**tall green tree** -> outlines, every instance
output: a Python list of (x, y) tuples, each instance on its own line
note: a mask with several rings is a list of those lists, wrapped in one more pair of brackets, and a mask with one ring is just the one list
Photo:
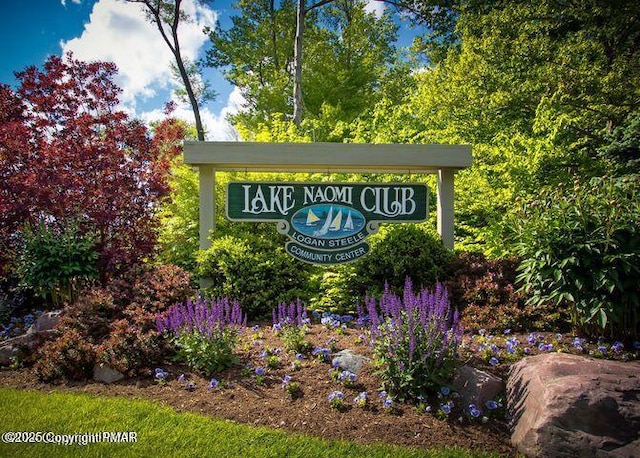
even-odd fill
[(457, 189), (458, 233), (465, 241), (497, 254), (510, 247), (503, 242), (510, 229), (503, 219), (518, 201), (535, 199), (540, 187), (553, 187), (568, 180), (572, 175), (591, 176), (606, 173), (626, 173), (638, 162), (638, 104), (640, 100), (640, 61), (638, 53), (640, 6), (631, 2), (619, 2), (618, 8), (596, 2), (494, 2), (483, 9), (458, 4), (454, 21), (455, 43), (447, 48), (445, 56), (415, 74), (414, 89), (408, 92), (400, 104), (384, 97), (369, 116), (360, 118), (350, 128), (353, 141), (428, 143), (466, 143), (474, 145), (474, 167), (460, 174)]
[(304, 97), (306, 110), (313, 119), (320, 116), (323, 104), (338, 108), (342, 113), (341, 120), (350, 121), (372, 105), (391, 68), (400, 64), (394, 43), (397, 38), (398, 28), (389, 14), (379, 18), (363, 10), (363, 2), (359, 0), (337, 0), (325, 6), (319, 14), (319, 27), (311, 32), (307, 44), (307, 51), (310, 58), (304, 67), (306, 72)]
[[(302, 90), (306, 120), (330, 113), (334, 121), (351, 121), (364, 107), (371, 108), (375, 99), (371, 97), (383, 86), (400, 61), (393, 44), (397, 35), (397, 28), (388, 14), (379, 19), (363, 10), (365, 3), (361, 0), (336, 0), (331, 2), (313, 4), (324, 8), (308, 9), (305, 18), (304, 44), (306, 56), (301, 66), (302, 84), (295, 89)], [(294, 109), (294, 87), (296, 60), (295, 46), (296, 26), (296, 6), (292, 1), (286, 0), (278, 4), (274, 1), (249, 2), (242, 0), (235, 5), (242, 11), (240, 15), (232, 18), (233, 26), (228, 30), (223, 30), (218, 26), (210, 35), (213, 45), (208, 54), (208, 65), (225, 68), (226, 78), (241, 89), (247, 101), (246, 111), (235, 117), (236, 122), (254, 131), (262, 124), (268, 124), (274, 113), (301, 113)]]
[[(285, 113), (289, 111), (288, 95), (292, 90), (291, 70), (293, 59), (295, 8), (293, 0), (284, 0), (278, 5), (275, 0), (238, 0), (233, 6), (242, 12), (231, 18), (233, 26), (229, 29), (224, 31), (219, 24), (209, 34), (212, 46), (207, 52), (207, 65), (222, 68), (226, 79), (239, 89), (246, 101), (245, 112), (236, 116), (237, 122), (247, 125), (268, 121), (270, 113), (275, 112)], [(248, 118), (246, 112), (252, 113), (253, 123)]]

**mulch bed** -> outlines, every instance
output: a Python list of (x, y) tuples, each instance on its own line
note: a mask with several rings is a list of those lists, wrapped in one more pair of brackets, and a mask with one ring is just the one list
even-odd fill
[[(378, 442), (423, 448), (454, 446), (499, 453), (505, 456), (517, 456), (510, 443), (506, 422), (493, 419), (485, 424), (461, 422), (456, 418), (441, 420), (431, 414), (418, 412), (412, 405), (397, 404), (392, 412), (385, 411), (377, 397), (381, 379), (371, 373), (371, 365), (365, 365), (354, 388), (346, 388), (329, 376), (330, 364), (307, 356), (299, 370), (293, 372), (291, 365), (295, 356), (284, 351), (280, 355), (281, 363), (278, 369), (268, 369), (264, 384), (260, 385), (243, 367), (232, 368), (216, 375), (222, 386), (210, 390), (209, 379), (169, 362), (161, 366), (171, 374), (163, 386), (156, 383), (151, 372), (146, 376), (128, 379), (108, 385), (91, 380), (55, 385), (40, 383), (30, 368), (0, 371), (0, 386), (43, 391), (80, 392), (103, 396), (115, 396), (149, 400), (172, 407), (179, 412), (192, 412), (245, 424), (262, 426), (326, 438), (353, 440), (361, 444)], [(368, 346), (356, 343), (360, 331), (349, 328), (343, 336), (315, 324), (307, 337), (315, 346), (325, 346), (329, 339), (334, 338), (338, 349), (348, 348), (366, 356), (371, 356)], [(267, 367), (260, 355), (264, 348), (255, 343), (250, 335), (245, 335), (239, 351), (242, 364)], [(286, 373), (301, 386), (302, 395), (293, 401), (282, 388), (282, 379)], [(344, 393), (347, 406), (342, 412), (331, 408), (326, 396), (337, 389)], [(263, 325), (261, 340), (266, 348), (283, 348), (283, 341)], [(370, 408), (364, 409), (354, 406), (353, 399), (362, 391), (368, 391), (370, 399)], [(185, 390), (185, 382), (178, 381), (179, 374), (185, 374), (186, 380), (195, 383), (193, 391)]]

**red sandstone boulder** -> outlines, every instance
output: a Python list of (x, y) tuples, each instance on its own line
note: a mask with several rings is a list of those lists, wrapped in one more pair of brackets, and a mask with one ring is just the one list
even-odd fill
[(466, 405), (473, 403), (483, 409), (486, 402), (494, 399), (505, 390), (505, 383), (499, 378), (487, 372), (466, 365), (457, 369), (452, 387), (460, 395), (462, 405)]
[(532, 457), (640, 457), (640, 363), (598, 360), (570, 354), (552, 353), (526, 358), (512, 366), (507, 383), (508, 410), (512, 420), (511, 442), (520, 452)]

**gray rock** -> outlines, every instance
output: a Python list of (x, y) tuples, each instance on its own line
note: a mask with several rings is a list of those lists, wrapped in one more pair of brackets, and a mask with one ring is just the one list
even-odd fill
[(7, 366), (11, 364), (11, 357), (21, 357), (36, 348), (40, 340), (36, 334), (30, 335), (24, 334), (4, 341), (0, 347), (0, 365)]
[(30, 327), (27, 332), (27, 334), (31, 334), (40, 332), (44, 332), (53, 330), (60, 320), (62, 310), (58, 310), (56, 311), (46, 312), (37, 319)]
[(122, 380), (125, 376), (123, 374), (107, 365), (103, 364), (95, 364), (93, 370), (93, 379), (99, 382), (110, 384)]
[(31, 354), (47, 340), (51, 339), (56, 335), (56, 331), (52, 330), (41, 332), (21, 335), (11, 339), (4, 341), (0, 347), (0, 366), (7, 366), (11, 364), (11, 358), (16, 356), (22, 358)]
[(543, 457), (640, 457), (640, 362), (627, 363), (592, 359), (576, 355), (553, 353), (526, 358), (512, 366), (507, 383), (508, 410), (512, 420), (512, 444), (521, 452), (528, 456)]
[(6, 366), (10, 365), (12, 361), (11, 358), (14, 357), (18, 357), (22, 354), (18, 346), (10, 345), (2, 345), (0, 348), (0, 366)]
[(338, 365), (341, 369), (349, 371), (358, 375), (364, 364), (368, 362), (369, 358), (357, 354), (351, 350), (345, 349), (335, 354), (332, 361), (332, 365)]
[(461, 402), (465, 405), (473, 403), (483, 409), (486, 401), (492, 400), (505, 390), (505, 384), (502, 379), (484, 371), (466, 365), (457, 369), (452, 386), (452, 388), (461, 396)]

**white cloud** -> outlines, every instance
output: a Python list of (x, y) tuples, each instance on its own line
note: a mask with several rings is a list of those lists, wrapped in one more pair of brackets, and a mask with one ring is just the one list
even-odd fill
[[(82, 3), (82, 0), (72, 0), (72, 3), (77, 4), (79, 4), (78, 5)], [(61, 0), (61, 3), (63, 7), (66, 7), (66, 0)]]
[[(93, 10), (81, 36), (60, 44), (64, 53), (72, 51), (77, 59), (91, 61), (97, 60), (114, 62), (118, 66), (119, 72), (116, 82), (123, 90), (121, 101), (128, 110), (135, 110), (137, 100), (142, 100), (155, 96), (158, 90), (170, 89), (173, 85), (170, 67), (173, 60), (171, 52), (154, 25), (148, 21), (140, 5), (118, 0), (100, 0), (94, 4)], [(205, 26), (214, 26), (216, 19), (216, 13), (207, 7), (196, 4), (196, 0), (187, 0), (183, 2), (184, 11), (193, 19), (193, 23), (182, 23), (179, 30), (181, 50), (184, 58), (195, 60), (208, 38), (202, 31)]]
[[(178, 107), (172, 115), (194, 124), (194, 118), (190, 106), (175, 99), (171, 92), (176, 86), (171, 70), (171, 65), (174, 61), (171, 52), (154, 24), (150, 23), (139, 5), (119, 0), (98, 0), (95, 5), (81, 36), (60, 44), (64, 53), (72, 51), (76, 59), (91, 61), (110, 61), (115, 63), (119, 70), (116, 83), (124, 90), (120, 97), (122, 108), (131, 115), (138, 117), (147, 123), (165, 118), (162, 107), (143, 112), (139, 108), (143, 101), (153, 99), (157, 94), (173, 98)], [(179, 28), (181, 49), (184, 57), (191, 60), (197, 59), (208, 39), (202, 31), (205, 26), (213, 27), (217, 19), (216, 12), (194, 0), (184, 0), (182, 4), (184, 11), (193, 19), (194, 23), (182, 23)], [(240, 111), (244, 101), (239, 90), (235, 88), (229, 95), (226, 106), (217, 114), (207, 107), (201, 107), (201, 116), (205, 128), (207, 141), (238, 140), (238, 133), (226, 120), (227, 115)]]
[[(234, 128), (226, 119), (227, 116), (238, 112), (244, 104), (244, 100), (239, 89), (235, 87), (229, 95), (226, 106), (221, 111), (218, 116), (207, 107), (201, 108), (200, 113), (205, 130), (206, 136), (206, 140), (213, 141), (233, 141), (239, 139), (238, 133)], [(171, 114), (190, 123), (195, 123), (193, 114), (190, 105), (182, 103), (175, 99), (173, 100), (177, 105), (177, 109)], [(160, 121), (166, 117), (161, 109), (156, 109), (143, 113), (140, 117), (146, 123), (150, 123), (154, 121)]]
[(386, 6), (384, 2), (377, 0), (368, 0), (366, 5), (364, 6), (365, 11), (372, 13), (378, 18), (382, 17), (384, 13)]

